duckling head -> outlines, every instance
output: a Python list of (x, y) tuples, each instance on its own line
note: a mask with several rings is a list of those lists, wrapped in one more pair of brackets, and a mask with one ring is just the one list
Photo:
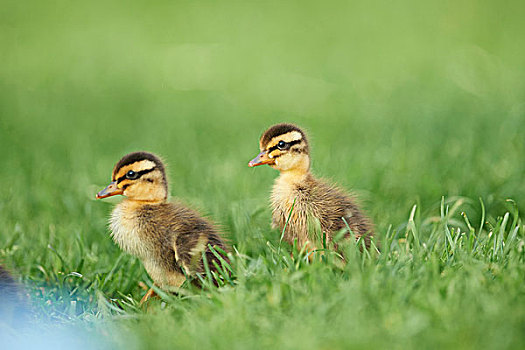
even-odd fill
[(260, 153), (247, 164), (251, 167), (267, 164), (271, 167), (280, 171), (281, 173), (286, 172), (307, 173), (310, 167), (309, 146), (305, 132), (297, 126), (292, 124), (283, 123), (272, 126), (264, 132), (260, 139)]
[(165, 202), (168, 194), (168, 187), (165, 172), (165, 168), (162, 162), (156, 155), (146, 152), (134, 152), (124, 156), (114, 167), (112, 175), (112, 182), (104, 189), (97, 193), (96, 198), (99, 199), (117, 195), (124, 195), (130, 200), (152, 202)]

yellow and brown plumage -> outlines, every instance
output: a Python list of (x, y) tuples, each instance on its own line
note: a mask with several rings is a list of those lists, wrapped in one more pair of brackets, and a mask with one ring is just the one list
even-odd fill
[[(116, 243), (125, 251), (140, 258), (148, 274), (159, 287), (167, 289), (178, 288), (185, 280), (185, 274), (191, 276), (206, 271), (202, 256), (204, 252), (210, 271), (216, 271), (214, 262), (222, 266), (221, 260), (216, 256), (217, 252), (225, 262), (229, 259), (220, 251), (226, 251), (226, 245), (219, 232), (214, 225), (194, 211), (179, 203), (168, 202), (168, 184), (163, 163), (157, 156), (147, 152), (134, 152), (125, 156), (115, 165), (112, 175), (112, 182), (96, 195), (98, 199), (121, 194), (127, 197), (113, 209), (110, 220), (111, 235)], [(215, 254), (209, 247), (217, 248)], [(146, 295), (146, 300), (151, 294), (151, 290)]]
[[(275, 181), (271, 196), (271, 203), (273, 211), (273, 226), (282, 229), (286, 228), (284, 235), (284, 239), (291, 243), (296, 239), (300, 248), (306, 247), (310, 250), (314, 249), (322, 237), (315, 237), (318, 226), (329, 241), (333, 240), (335, 234), (346, 228), (346, 223), (358, 238), (362, 236), (368, 248), (373, 227), (371, 222), (361, 210), (352, 197), (337, 187), (314, 177), (310, 171), (309, 145), (305, 132), (295, 125), (282, 123), (273, 126), (264, 132), (260, 139), (260, 154), (249, 163), (250, 167), (266, 164), (280, 171), (280, 175)], [(289, 215), (291, 219), (287, 222)]]

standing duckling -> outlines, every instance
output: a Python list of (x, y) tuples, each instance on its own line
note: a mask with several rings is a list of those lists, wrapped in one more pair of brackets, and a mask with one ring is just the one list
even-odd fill
[(351, 197), (342, 190), (314, 177), (310, 171), (309, 145), (305, 132), (295, 125), (283, 123), (272, 126), (264, 132), (260, 139), (260, 154), (247, 164), (251, 167), (267, 164), (271, 167), (280, 171), (280, 175), (275, 181), (271, 196), (271, 203), (273, 211), (273, 228), (277, 227), (284, 231), (284, 239), (290, 243), (297, 241), (299, 247), (312, 251), (321, 237), (314, 237), (316, 225), (325, 234), (328, 241), (332, 241), (335, 235), (348, 225), (357, 238), (362, 237), (369, 248), (373, 227), (371, 223)]
[[(115, 242), (125, 251), (139, 258), (155, 284), (164, 289), (179, 288), (185, 280), (185, 274), (191, 276), (205, 272), (205, 268), (202, 256), (204, 252), (210, 271), (216, 271), (215, 263), (222, 267), (220, 259), (215, 254), (219, 254), (226, 263), (228, 259), (222, 252), (226, 252), (226, 245), (218, 231), (211, 223), (196, 212), (178, 203), (167, 202), (168, 192), (168, 184), (163, 163), (156, 155), (146, 152), (135, 152), (124, 156), (116, 165), (113, 170), (111, 183), (96, 195), (97, 199), (123, 194), (126, 198), (114, 208), (110, 220), (111, 235)], [(141, 304), (155, 293), (151, 288), (142, 299)], [(218, 249), (211, 251), (210, 246)]]

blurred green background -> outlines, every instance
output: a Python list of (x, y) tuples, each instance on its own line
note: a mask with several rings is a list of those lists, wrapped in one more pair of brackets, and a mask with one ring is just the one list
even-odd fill
[(32, 205), (66, 205), (67, 197), (77, 198), (91, 184), (104, 185), (116, 160), (128, 151), (143, 149), (157, 152), (167, 159), (173, 180), (172, 193), (198, 202), (210, 197), (214, 199), (203, 205), (218, 215), (230, 202), (252, 200), (257, 203), (265, 200), (274, 172), (269, 169), (248, 169), (245, 164), (257, 151), (257, 139), (267, 126), (280, 121), (293, 121), (308, 129), (313, 141), (314, 172), (361, 191), (379, 226), (401, 220), (413, 202), (437, 203), (442, 195), (523, 199), (525, 193), (523, 157), (524, 95), (525, 88), (523, 3), (461, 1), (439, 2), (272, 1), (238, 2), (177, 1), (173, 2), (34, 2), (4, 1), (1, 15), (0, 46), (1, 145), (3, 151), (2, 198), (11, 198), (22, 186)]
[[(84, 268), (93, 274), (109, 270), (120, 253), (109, 237), (106, 224), (111, 204), (94, 200), (95, 193), (110, 181), (112, 166), (129, 151), (146, 150), (160, 154), (168, 163), (172, 194), (216, 220), (241, 252), (255, 255), (276, 232), (270, 230), (269, 192), (276, 172), (269, 168), (248, 169), (247, 162), (258, 153), (258, 138), (267, 127), (276, 122), (294, 122), (306, 128), (311, 138), (314, 173), (356, 191), (382, 237), (389, 226), (402, 228), (414, 203), (427, 215), (437, 215), (441, 197), (466, 196), (466, 210), (479, 222), (479, 196), (493, 217), (504, 214), (507, 198), (514, 199), (522, 213), (525, 209), (525, 137), (525, 3), (521, 1), (247, 1), (3, 1), (0, 13), (0, 234), (1, 260), (31, 280), (44, 280), (42, 269), (60, 270), (48, 245), (52, 246), (74, 270), (82, 254), (85, 258)], [(124, 290), (139, 295), (135, 285)]]

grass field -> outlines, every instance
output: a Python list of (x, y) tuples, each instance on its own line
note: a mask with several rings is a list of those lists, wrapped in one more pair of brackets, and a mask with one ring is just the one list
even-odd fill
[[(522, 221), (525, 210), (525, 31), (523, 2), (474, 1), (398, 2), (362, 1), (166, 2), (27, 2), (4, 0), (0, 17), (0, 261), (16, 274), (31, 296), (34, 330), (16, 332), (0, 319), (0, 329), (15, 337), (40, 339), (40, 334), (51, 334), (46, 344), (82, 344), (81, 348), (228, 348), (331, 349), (406, 348), (514, 349), (525, 348), (525, 228)], [(218, 222), (236, 250), (232, 254), (235, 285), (153, 300), (146, 311), (137, 306), (143, 292), (138, 282), (152, 283), (138, 260), (121, 252), (108, 235), (107, 218), (115, 201), (96, 201), (93, 196), (110, 181), (112, 167), (121, 156), (136, 149), (160, 153), (169, 165), (170, 193)], [(314, 173), (355, 191), (375, 223), (382, 253), (362, 253), (351, 244), (346, 248), (350, 263), (342, 270), (331, 260), (308, 264), (300, 259), (290, 260), (291, 246), (279, 247), (280, 232), (270, 229), (269, 191), (277, 173), (269, 168), (248, 169), (247, 162), (258, 153), (258, 138), (267, 126), (282, 121), (294, 122), (308, 129), (311, 138)]]

